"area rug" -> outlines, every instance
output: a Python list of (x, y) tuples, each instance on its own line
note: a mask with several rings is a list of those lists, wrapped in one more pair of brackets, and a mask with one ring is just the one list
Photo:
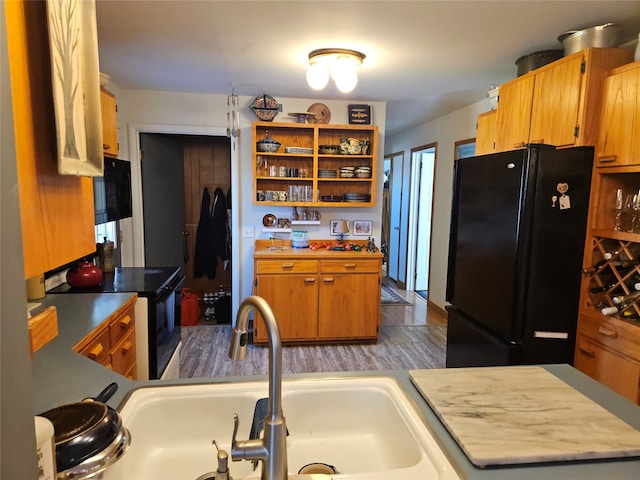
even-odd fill
[(395, 290), (388, 287), (382, 284), (381, 293), (381, 305), (411, 305), (411, 303), (409, 302)]

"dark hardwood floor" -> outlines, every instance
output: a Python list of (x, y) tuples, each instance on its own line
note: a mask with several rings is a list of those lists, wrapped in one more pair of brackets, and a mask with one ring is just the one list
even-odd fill
[[(418, 369), (427, 368), (445, 368), (446, 320), (440, 313), (428, 308), (425, 299), (411, 291), (397, 290), (412, 304), (408, 305), (381, 305), (381, 324), (379, 341), (375, 344), (283, 346), (283, 373), (295, 373)], [(231, 361), (227, 355), (231, 334), (231, 325), (200, 325), (183, 328), (183, 343), (180, 362), (180, 378), (203, 378), (227, 376), (266, 375), (268, 363), (267, 348), (250, 345), (245, 360), (241, 362)]]

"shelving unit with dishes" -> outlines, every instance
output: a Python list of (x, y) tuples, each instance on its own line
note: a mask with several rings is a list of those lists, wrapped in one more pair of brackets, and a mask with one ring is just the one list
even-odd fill
[(590, 224), (584, 258), (585, 274), (583, 279), (574, 362), (575, 367), (634, 402), (640, 404), (640, 113), (637, 108), (640, 97), (640, 61), (610, 70), (604, 82), (600, 128), (596, 148), (590, 212)]
[[(254, 204), (280, 206), (328, 206), (369, 207), (375, 205), (375, 192), (378, 127), (374, 126), (254, 122), (252, 130), (254, 149)], [(282, 144), (274, 153), (258, 151), (257, 143), (267, 137)], [(340, 144), (343, 139), (351, 139), (348, 145), (344, 141), (342, 150)], [(322, 148), (327, 146), (337, 147), (332, 149)]]

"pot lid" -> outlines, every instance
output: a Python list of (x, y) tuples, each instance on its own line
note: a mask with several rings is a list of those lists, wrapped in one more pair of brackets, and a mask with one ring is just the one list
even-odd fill
[(108, 408), (104, 403), (88, 401), (59, 406), (41, 414), (52, 422), (54, 426), (54, 437), (56, 445), (63, 443), (87, 431), (102, 421), (108, 413)]

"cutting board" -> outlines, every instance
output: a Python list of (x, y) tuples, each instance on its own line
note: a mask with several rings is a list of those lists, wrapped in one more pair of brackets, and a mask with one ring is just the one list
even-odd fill
[(409, 371), (412, 381), (473, 464), (481, 466), (610, 458), (640, 455), (640, 432), (588, 398), (543, 368), (536, 366), (495, 367), (416, 370)]

